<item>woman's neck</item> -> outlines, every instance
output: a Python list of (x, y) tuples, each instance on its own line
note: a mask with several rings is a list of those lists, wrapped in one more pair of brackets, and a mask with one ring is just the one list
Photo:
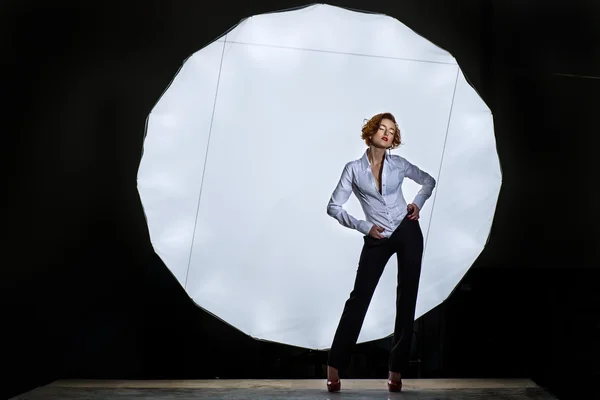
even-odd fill
[(375, 148), (371, 146), (369, 149), (368, 155), (367, 156), (372, 166), (373, 165), (380, 165), (383, 161), (385, 157), (385, 149)]

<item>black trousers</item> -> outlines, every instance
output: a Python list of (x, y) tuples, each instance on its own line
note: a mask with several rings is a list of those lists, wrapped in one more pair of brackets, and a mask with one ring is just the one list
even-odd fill
[(345, 305), (329, 354), (328, 365), (342, 371), (349, 365), (352, 352), (357, 341), (370, 303), (377, 285), (387, 263), (392, 255), (396, 252), (398, 264), (396, 311), (393, 345), (389, 360), (389, 369), (393, 372), (403, 372), (408, 365), (410, 354), (417, 296), (421, 270), (421, 265), (423, 250), (423, 235), (418, 221), (405, 218), (389, 238), (377, 239), (368, 236), (364, 236), (364, 244), (360, 257), (354, 286)]

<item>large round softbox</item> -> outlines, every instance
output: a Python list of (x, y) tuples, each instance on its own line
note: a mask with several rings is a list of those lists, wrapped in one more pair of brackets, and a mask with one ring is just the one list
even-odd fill
[[(315, 349), (329, 349), (344, 303), (352, 289), (363, 240), (362, 233), (343, 227), (326, 213), (327, 204), (347, 161), (362, 157), (366, 147), (359, 134), (364, 120), (380, 112), (391, 112), (398, 118), (404, 144), (394, 151), (432, 175), (438, 184), (422, 211), (420, 223), (426, 240), (416, 318), (445, 300), (486, 245), (501, 184), (491, 112), (468, 83), (452, 55), (416, 34), (393, 17), (316, 4), (306, 8), (249, 17), (217, 40), (189, 57), (150, 113), (138, 178), (138, 187), (154, 249), (197, 305), (254, 338)], [(360, 334), (359, 342), (382, 338), (393, 332), (397, 275), (396, 257), (391, 258), (379, 283)], [(357, 199), (353, 195), (345, 206), (353, 216), (365, 219)], [(406, 201), (412, 201), (420, 186), (409, 180), (403, 184)]]

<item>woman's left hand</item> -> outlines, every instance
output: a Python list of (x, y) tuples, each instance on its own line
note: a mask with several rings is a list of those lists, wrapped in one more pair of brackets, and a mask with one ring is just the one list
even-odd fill
[(412, 220), (418, 220), (419, 218), (419, 207), (413, 203), (407, 205), (408, 214), (407, 217)]

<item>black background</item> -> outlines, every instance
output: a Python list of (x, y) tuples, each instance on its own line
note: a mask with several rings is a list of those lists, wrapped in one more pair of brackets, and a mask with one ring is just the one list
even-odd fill
[[(185, 59), (249, 15), (306, 5), (299, 2), (202, 3), (198, 1), (21, 2), (3, 1), (0, 14), (3, 180), (4, 208), (2, 273), (3, 295), (2, 327), (3, 393), (8, 397), (60, 378), (323, 378), (324, 353), (254, 341), (195, 307), (152, 250), (136, 186), (146, 117)], [(503, 171), (503, 185), (489, 244), (450, 299), (419, 320), (415, 353), (422, 363), (412, 365), (410, 377), (527, 377), (565, 399), (589, 395), (600, 382), (600, 303), (598, 163), (600, 92), (600, 5), (594, 1), (486, 1), (408, 0), (392, 2), (334, 2), (329, 4), (390, 14), (453, 55), (494, 114), (497, 143)], [(357, 377), (386, 377), (388, 339), (359, 345), (349, 375)]]

